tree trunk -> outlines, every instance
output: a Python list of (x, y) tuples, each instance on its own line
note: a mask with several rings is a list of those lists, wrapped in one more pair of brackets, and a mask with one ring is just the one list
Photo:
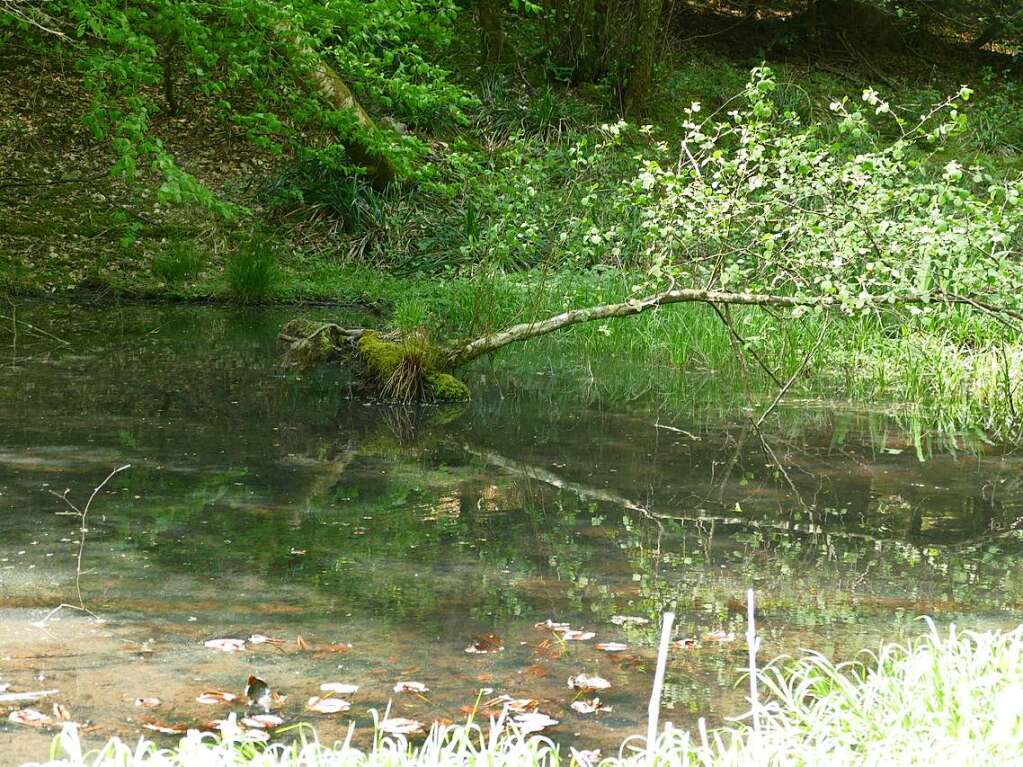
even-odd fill
[(653, 71), (658, 47), (658, 30), (664, 0), (637, 0), (637, 12), (636, 37), (633, 44), (632, 57), (623, 96), (623, 109), (626, 115), (631, 115), (640, 112), (645, 108), (652, 90)]
[[(290, 28), (283, 24), (277, 29), (282, 38), (290, 43), (293, 49), (293, 59), (300, 71), (300, 76), (329, 104), (337, 110), (352, 112), (360, 126), (372, 132), (379, 129), (344, 81), (301, 37)], [(356, 137), (349, 137), (343, 141), (346, 150), (354, 162), (365, 169), (373, 187), (380, 192), (396, 179), (396, 170), (390, 159), (379, 150)]]
[(481, 39), (481, 64), (485, 70), (491, 70), (499, 64), (503, 54), (504, 34), (501, 17), (502, 5), (502, 0), (479, 0), (477, 8)]

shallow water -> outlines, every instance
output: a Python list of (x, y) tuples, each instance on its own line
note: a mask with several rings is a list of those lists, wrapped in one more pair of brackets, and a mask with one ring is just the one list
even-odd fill
[[(326, 740), (339, 737), (352, 719), (365, 728), (373, 708), (421, 720), (462, 721), (482, 689), (534, 699), (561, 724), (548, 733), (564, 743), (608, 749), (643, 727), (659, 614), (669, 608), (678, 612), (677, 638), (736, 632), (735, 642), (706, 641), (671, 656), (663, 716), (686, 728), (701, 714), (714, 723), (743, 710), (744, 593), (756, 589), (764, 659), (810, 647), (839, 658), (923, 631), (918, 615), (978, 628), (1019, 623), (1023, 589), (1023, 546), (1016, 528), (1023, 512), (1021, 460), (997, 450), (941, 452), (860, 408), (791, 403), (755, 433), (743, 414), (693, 409), (659, 396), (657, 385), (630, 403), (585, 396), (563, 372), (513, 387), (488, 384), (494, 369), (484, 365), (474, 381), (477, 399), (463, 406), (409, 410), (366, 401), (334, 370), (300, 374), (281, 369), (273, 338), (287, 311), (243, 312), (203, 307), (105, 307), (25, 305), (0, 330), (0, 683), (13, 691), (57, 689), (38, 709), (60, 702), (98, 738), (142, 734), (140, 715), (180, 725), (206, 722), (242, 708), (204, 706), (194, 699), (205, 689), (239, 692), (251, 673), (289, 697), (277, 711), (289, 721), (312, 721)], [(65, 608), (42, 627), (38, 621), (60, 602), (75, 603), (79, 524), (55, 492), (80, 505), (113, 467), (132, 464), (97, 495), (90, 512), (80, 583), (84, 605), (105, 622)], [(52, 733), (6, 724), (11, 705), (0, 703), (0, 765), (45, 756)], [(579, 716), (565, 680), (580, 671), (605, 676), (613, 687), (599, 696), (614, 711)], [(360, 684), (350, 713), (326, 716), (304, 711), (304, 702), (327, 680)], [(260, 634), (286, 640), (229, 655), (203, 647), (204, 640)], [(596, 632), (596, 640), (563, 643), (534, 625), (549, 618)], [(500, 635), (505, 649), (493, 655), (464, 651), (479, 634)], [(431, 688), (423, 697), (391, 691), (398, 680), (418, 680)], [(619, 614), (649, 618), (649, 626), (620, 628), (609, 620)], [(132, 704), (140, 696), (159, 696), (162, 706), (145, 712)], [(621, 654), (599, 652), (598, 641), (627, 642)], [(349, 652), (323, 651), (334, 643), (352, 643)], [(615, 375), (611, 364), (589, 375)]]

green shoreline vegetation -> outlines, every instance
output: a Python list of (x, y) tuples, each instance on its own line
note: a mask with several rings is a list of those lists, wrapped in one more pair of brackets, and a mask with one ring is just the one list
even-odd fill
[(617, 766), (702, 767), (789, 765), (796, 767), (836, 767), (840, 765), (931, 765), (937, 753), (957, 765), (1015, 765), (1022, 764), (1023, 714), (1018, 695), (1023, 682), (1023, 626), (1011, 631), (980, 633), (958, 631), (953, 627), (945, 637), (931, 624), (928, 632), (906, 646), (887, 644), (863, 660), (839, 664), (813, 652), (793, 661), (781, 659), (758, 671), (759, 685), (767, 700), (757, 707), (759, 726), (754, 730), (748, 714), (736, 723), (713, 730), (690, 733), (666, 727), (649, 753), (639, 738), (627, 739), (617, 756), (561, 748), (547, 737), (520, 733), (502, 723), (434, 726), (423, 741), (376, 734), (369, 749), (350, 739), (335, 745), (321, 744), (304, 729), (291, 744), (261, 745), (236, 724), (221, 736), (191, 732), (174, 748), (162, 748), (141, 738), (138, 744), (115, 739), (93, 752), (84, 752), (76, 729), (69, 728), (56, 738), (48, 767), (177, 767), (251, 765), (270, 767), (427, 767), (500, 767)]

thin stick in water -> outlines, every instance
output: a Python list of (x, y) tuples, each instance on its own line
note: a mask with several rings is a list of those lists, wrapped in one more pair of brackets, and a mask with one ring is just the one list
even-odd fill
[(648, 767), (652, 767), (655, 761), (657, 732), (662, 690), (672, 629), (675, 617), (674, 612), (665, 612), (662, 617), (662, 628), (654, 681), (648, 708), (648, 726), (646, 743)]

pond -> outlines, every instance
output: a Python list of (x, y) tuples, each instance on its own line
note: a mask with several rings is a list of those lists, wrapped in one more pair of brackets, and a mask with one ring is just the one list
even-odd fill
[[(976, 629), (1018, 624), (1023, 596), (1023, 460), (991, 445), (940, 449), (896, 427), (890, 418), (851, 403), (789, 402), (754, 430), (741, 410), (686, 407), (661, 394), (656, 379), (681, 373), (653, 370), (651, 385), (633, 398), (583, 396), (564, 366), (497, 385), (502, 361), (474, 373), (475, 400), (459, 406), (405, 408), (367, 401), (335, 369), (301, 373), (281, 368), (274, 334), (293, 310), (238, 311), (221, 308), (26, 304), (0, 314), (0, 508), (0, 689), (59, 691), (34, 706), (46, 713), (59, 701), (96, 741), (111, 735), (175, 739), (143, 728), (147, 722), (180, 726), (208, 722), (246, 707), (202, 704), (195, 699), (206, 689), (240, 693), (252, 674), (286, 697), (274, 710), (289, 722), (313, 722), (324, 741), (342, 736), (351, 720), (366, 734), (372, 709), (422, 721), (463, 721), (475, 704), (504, 694), (539, 700), (539, 709), (560, 722), (546, 733), (565, 744), (614, 750), (624, 736), (642, 732), (661, 611), (676, 610), (679, 645), (671, 655), (663, 700), (664, 718), (688, 728), (702, 715), (713, 725), (744, 710), (745, 591), (756, 589), (764, 659), (810, 647), (837, 658), (924, 631), (919, 615)], [(53, 733), (7, 723), (15, 704), (0, 704), (3, 763), (45, 756)], [(96, 496), (90, 511), (79, 582), (83, 602), (102, 622), (68, 608), (39, 623), (59, 603), (76, 604), (79, 522), (58, 495), (80, 505), (112, 469), (130, 463)], [(566, 680), (579, 673), (600, 675), (612, 684), (598, 695), (611, 710), (579, 715)], [(305, 710), (325, 681), (359, 685), (349, 712), (327, 715)], [(205, 646), (206, 640), (257, 635), (280, 639), (228, 654)], [(551, 619), (594, 634), (594, 639), (566, 640), (536, 625)], [(615, 376), (614, 362), (580, 367), (577, 376)], [(400, 681), (422, 682), (425, 693), (394, 693)], [(617, 625), (613, 616), (645, 617), (650, 623)], [(140, 697), (159, 697), (156, 709), (135, 706)], [(603, 642), (624, 643), (619, 653), (596, 649)], [(469, 653), (474, 641), (498, 652)]]

